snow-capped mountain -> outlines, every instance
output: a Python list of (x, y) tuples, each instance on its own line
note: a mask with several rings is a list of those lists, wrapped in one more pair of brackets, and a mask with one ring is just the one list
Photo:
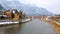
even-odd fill
[(15, 8), (18, 10), (21, 10), (26, 13), (26, 15), (34, 16), (47, 15), (53, 15), (53, 14), (44, 8), (40, 8), (31, 6), (30, 5), (26, 5), (17, 1), (3, 1), (1, 2), (2, 6), (6, 9), (10, 9)]

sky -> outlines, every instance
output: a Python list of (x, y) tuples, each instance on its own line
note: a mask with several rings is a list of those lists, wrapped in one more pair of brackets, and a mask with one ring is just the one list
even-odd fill
[(60, 14), (60, 0), (6, 0), (9, 1), (18, 1), (24, 4), (33, 6), (40, 7), (44, 8), (51, 12), (55, 14)]
[(23, 3), (28, 4), (39, 7), (42, 7), (53, 13), (58, 14), (60, 14), (60, 0), (17, 0)]

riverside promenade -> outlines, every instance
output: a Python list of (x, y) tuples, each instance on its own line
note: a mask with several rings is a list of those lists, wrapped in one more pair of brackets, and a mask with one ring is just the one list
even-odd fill
[(9, 25), (20, 24), (22, 23), (31, 21), (33, 19), (24, 19), (16, 21), (10, 20), (1, 20), (0, 22), (0, 26), (6, 26), (4, 25), (8, 26)]
[(41, 20), (45, 21), (50, 24), (51, 24), (54, 29), (57, 33), (58, 34), (60, 34), (60, 23), (51, 19), (49, 21), (48, 17), (46, 20), (46, 16), (45, 18), (41, 18)]

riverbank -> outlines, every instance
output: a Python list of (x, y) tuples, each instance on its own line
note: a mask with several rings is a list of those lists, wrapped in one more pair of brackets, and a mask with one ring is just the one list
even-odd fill
[(60, 34), (60, 26), (55, 22), (51, 20), (46, 20), (46, 18), (41, 18), (41, 20), (45, 21), (50, 24), (51, 24), (54, 29), (57, 33), (58, 34)]
[(12, 21), (0, 21), (0, 26), (6, 26), (13, 25), (20, 24), (31, 21), (33, 19), (22, 19), (24, 20), (14, 21), (10, 20)]

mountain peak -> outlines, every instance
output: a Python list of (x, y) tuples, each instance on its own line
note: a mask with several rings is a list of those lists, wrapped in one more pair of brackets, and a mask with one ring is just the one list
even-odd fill
[(8, 9), (15, 8), (19, 10), (24, 10), (22, 11), (26, 13), (26, 15), (30, 15), (31, 17), (31, 15), (35, 16), (46, 15), (51, 15), (53, 14), (44, 8), (39, 8), (34, 6), (34, 7), (30, 5), (26, 5), (21, 3), (17, 1), (7, 1), (3, 3), (2, 2), (3, 6), (6, 6), (3, 8)]

